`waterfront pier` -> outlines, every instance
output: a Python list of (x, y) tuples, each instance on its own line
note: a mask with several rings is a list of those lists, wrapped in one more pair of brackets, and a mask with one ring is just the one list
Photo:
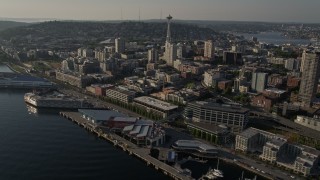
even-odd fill
[(149, 155), (150, 150), (149, 148), (139, 147), (131, 142), (123, 138), (122, 137), (112, 133), (107, 133), (96, 127), (96, 125), (81, 117), (81, 114), (77, 112), (60, 112), (60, 115), (72, 121), (82, 127), (90, 131), (100, 137), (110, 142), (111, 143), (127, 152), (128, 152), (129, 155), (133, 155), (146, 162), (147, 165), (150, 166), (154, 167), (155, 169), (160, 171), (166, 175), (174, 179), (179, 180), (185, 180), (192, 179), (191, 177), (186, 175), (182, 174), (181, 170), (175, 169), (175, 168), (164, 163), (154, 158)]

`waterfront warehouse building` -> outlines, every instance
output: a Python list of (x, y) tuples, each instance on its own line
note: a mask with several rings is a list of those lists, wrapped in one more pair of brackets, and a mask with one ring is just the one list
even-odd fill
[(104, 123), (102, 124), (106, 126), (106, 127), (112, 131), (117, 132), (122, 131), (124, 127), (134, 124), (137, 122), (137, 118), (131, 117), (110, 117), (106, 123)]
[(157, 146), (161, 145), (165, 143), (165, 130), (159, 125), (150, 120), (137, 120), (134, 124), (130, 125), (127, 126), (123, 128), (122, 133), (125, 136), (131, 141), (138, 145), (149, 146)]
[(206, 123), (214, 125), (224, 125), (230, 128), (231, 132), (238, 133), (242, 131), (247, 124), (248, 122), (249, 109), (243, 108), (238, 106), (234, 106), (226, 104), (221, 104), (213, 102), (200, 101), (196, 101), (188, 104), (184, 112), (184, 116), (187, 121), (198, 122)]
[(173, 115), (178, 108), (178, 106), (153, 98), (147, 96), (143, 96), (134, 99), (134, 104), (140, 107), (145, 108), (149, 113), (151, 112), (155, 114), (159, 115), (164, 118), (166, 118), (170, 116), (171, 115)]
[[(143, 126), (146, 125), (140, 122), (150, 122), (148, 121), (138, 121), (138, 119), (134, 117), (128, 117), (125, 115), (121, 113), (115, 111), (107, 110), (97, 110), (83, 109), (79, 109), (78, 111), (81, 115), (81, 117), (87, 120), (89, 124), (91, 124), (93, 127), (106, 128), (111, 131), (116, 132), (122, 132), (125, 127), (132, 125), (138, 125)], [(148, 125), (151, 123), (147, 124)], [(152, 127), (152, 122), (151, 125)]]
[(95, 124), (96, 125), (101, 125), (105, 123), (111, 119), (113, 117), (125, 117), (127, 116), (123, 114), (115, 111), (107, 110), (97, 110), (83, 109), (79, 109), (78, 111), (81, 115), (81, 117), (85, 119), (91, 123)]

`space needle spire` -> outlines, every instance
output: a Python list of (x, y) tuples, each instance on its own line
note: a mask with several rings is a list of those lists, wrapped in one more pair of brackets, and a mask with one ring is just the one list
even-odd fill
[(171, 35), (170, 26), (172, 18), (172, 17), (170, 14), (167, 18), (167, 30), (166, 43), (171, 43)]

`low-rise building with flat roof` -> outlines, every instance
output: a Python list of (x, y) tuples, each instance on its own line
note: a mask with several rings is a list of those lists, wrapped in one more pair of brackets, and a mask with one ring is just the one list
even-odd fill
[(225, 144), (229, 142), (230, 140), (230, 132), (228, 128), (226, 126), (222, 125), (216, 125), (199, 122), (187, 122), (187, 127), (190, 133), (197, 138), (200, 138), (212, 143), (219, 144)]
[(97, 125), (101, 125), (105, 122), (107, 121), (112, 117), (127, 117), (127, 116), (121, 113), (115, 111), (107, 110), (96, 110), (84, 109), (80, 109), (77, 111), (81, 114), (82, 118), (83, 118)]
[(178, 109), (178, 106), (150, 97), (146, 96), (142, 96), (134, 99), (134, 104), (141, 107), (146, 108), (146, 109), (148, 112), (152, 112), (161, 116), (164, 118), (166, 118), (171, 115), (175, 113), (173, 112)]
[(185, 108), (184, 115), (187, 121), (200, 122), (211, 124), (218, 125), (222, 124), (228, 127), (229, 127), (232, 132), (241, 132), (248, 122), (248, 119), (249, 109), (244, 108), (227, 104), (221, 104), (213, 102), (200, 101), (196, 101), (194, 102), (188, 103), (187, 107)]
[(137, 94), (133, 91), (128, 90), (127, 88), (121, 87), (114, 87), (116, 88), (107, 89), (106, 92), (106, 97), (117, 100), (121, 102), (127, 103), (131, 103), (136, 95)]

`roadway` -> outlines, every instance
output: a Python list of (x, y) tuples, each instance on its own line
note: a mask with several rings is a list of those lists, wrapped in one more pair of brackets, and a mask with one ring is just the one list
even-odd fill
[(74, 90), (67, 89), (63, 88), (65, 89), (60, 88), (59, 91), (67, 95), (83, 99), (83, 98), (94, 106), (94, 108), (104, 108), (116, 111), (132, 117), (140, 117), (141, 115), (121, 107), (107, 102), (99, 99), (90, 95), (79, 92)]
[(280, 116), (269, 113), (257, 111), (250, 111), (250, 113), (256, 114), (256, 115), (264, 117), (268, 120), (270, 121), (274, 121), (285, 126), (286, 127), (290, 127), (285, 129), (289, 130), (289, 128), (292, 128), (291, 132), (294, 132), (307, 137), (314, 138), (318, 140), (320, 140), (320, 133), (317, 131), (306, 127), (296, 123), (290, 120)]

